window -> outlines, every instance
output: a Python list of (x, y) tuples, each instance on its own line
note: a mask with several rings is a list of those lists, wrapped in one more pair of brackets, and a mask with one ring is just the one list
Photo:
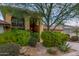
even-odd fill
[(21, 18), (12, 17), (12, 21), (11, 19), (12, 24), (12, 28), (16, 28), (23, 29), (25, 28), (24, 21), (24, 20), (25, 19)]

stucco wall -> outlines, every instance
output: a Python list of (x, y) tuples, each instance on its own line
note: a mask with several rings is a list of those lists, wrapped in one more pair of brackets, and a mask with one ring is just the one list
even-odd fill
[(5, 19), (6, 22), (10, 24), (11, 24), (11, 17), (13, 17), (9, 14), (6, 14)]

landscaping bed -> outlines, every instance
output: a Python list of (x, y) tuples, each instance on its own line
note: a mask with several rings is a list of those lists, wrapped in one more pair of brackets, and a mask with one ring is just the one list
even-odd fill
[[(12, 55), (18, 55), (33, 56), (58, 56), (56, 55), (60, 56), (58, 55), (64, 55), (62, 54), (68, 53), (72, 51), (75, 51), (71, 49), (69, 45), (70, 44), (67, 44), (68, 39), (69, 39), (68, 35), (65, 34), (60, 32), (56, 32), (46, 31), (42, 32), (41, 37), (40, 35), (41, 39), (42, 40), (44, 41), (40, 42), (39, 39), (39, 33), (37, 32), (32, 32), (24, 30), (11, 30), (13, 31), (2, 33), (4, 34), (0, 34), (0, 45), (3, 46), (3, 45), (5, 46), (0, 48), (3, 52), (0, 53), (2, 53), (7, 52)], [(12, 49), (14, 50), (9, 51), (9, 47)], [(18, 45), (21, 47), (16, 49), (16, 47), (18, 47)], [(16, 53), (18, 50), (19, 52), (16, 54)], [(15, 53), (12, 52), (15, 51)], [(5, 50), (2, 50), (3, 49)]]
[(64, 52), (61, 51), (55, 47), (52, 47), (50, 54), (48, 51), (49, 48), (45, 47), (40, 43), (38, 42), (36, 46), (37, 47), (26, 46), (22, 46), (12, 43), (8, 44), (0, 45), (0, 56), (60, 56), (68, 54), (74, 52), (76, 52), (76, 50), (70, 49), (68, 51)]
[[(48, 53), (47, 50), (49, 48), (47, 48), (42, 45), (40, 44), (42, 43), (38, 43), (36, 47), (24, 46), (20, 49), (20, 55), (23, 56), (62, 56), (68, 53), (75, 52), (77, 51), (72, 49), (67, 50), (69, 51), (63, 52), (58, 49), (54, 47), (52, 47), (52, 51), (51, 52), (53, 53)], [(53, 52), (53, 50), (54, 50), (54, 51)]]

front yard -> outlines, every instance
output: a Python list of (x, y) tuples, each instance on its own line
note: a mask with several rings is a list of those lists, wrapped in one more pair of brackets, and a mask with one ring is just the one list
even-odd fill
[[(76, 50), (75, 49), (71, 49), (65, 52), (63, 52), (54, 47), (52, 47), (52, 50), (50, 54), (47, 50), (49, 48), (47, 48), (43, 46), (42, 46), (39, 42), (35, 48), (34, 47), (26, 46), (22, 47), (20, 50), (21, 55), (30, 56), (60, 56), (67, 55), (67, 54), (72, 52), (76, 52)], [(71, 53), (70, 55), (72, 55)], [(75, 55), (76, 55), (76, 54), (75, 53)]]
[(16, 29), (18, 30), (14, 30), (7, 32), (6, 32), (2, 34), (0, 34), (0, 55), (15, 55), (13, 56), (20, 55), (24, 56), (22, 55), (27, 56), (60, 56), (64, 55), (68, 53), (74, 52), (77, 51), (70, 46), (70, 44), (72, 43), (68, 44), (67, 43), (69, 39), (69, 36), (63, 33), (59, 32), (54, 32), (46, 31), (42, 32), (41, 37), (41, 38), (43, 41), (44, 42), (40, 42), (40, 38), (39, 33), (27, 31), (25, 30), (20, 30)]

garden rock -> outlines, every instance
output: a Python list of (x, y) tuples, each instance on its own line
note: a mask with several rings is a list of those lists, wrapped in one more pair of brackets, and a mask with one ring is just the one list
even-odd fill
[(48, 48), (47, 51), (49, 54), (56, 55), (60, 55), (61, 53), (61, 52), (58, 48), (54, 47), (52, 48)]
[(72, 36), (70, 39), (70, 41), (78, 41), (79, 36), (78, 38), (78, 36)]
[(19, 52), (20, 46), (16, 44), (12, 43), (10, 44), (6, 44), (0, 45), (0, 56), (16, 56), (20, 54)]
[(44, 47), (43, 47), (41, 43), (37, 43), (36, 47), (27, 46), (23, 47), (20, 49), (20, 53), (23, 55), (30, 56), (42, 56), (40, 55), (44, 56), (49, 55), (45, 52), (48, 50)]

